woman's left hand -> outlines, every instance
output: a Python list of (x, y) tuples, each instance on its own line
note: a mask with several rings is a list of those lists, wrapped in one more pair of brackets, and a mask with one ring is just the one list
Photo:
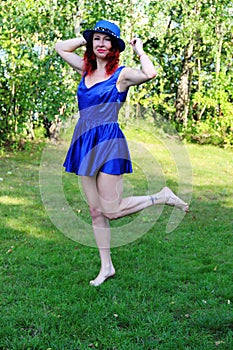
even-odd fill
[(135, 53), (139, 56), (144, 52), (143, 49), (143, 44), (141, 39), (139, 38), (133, 38), (130, 42), (131, 45)]

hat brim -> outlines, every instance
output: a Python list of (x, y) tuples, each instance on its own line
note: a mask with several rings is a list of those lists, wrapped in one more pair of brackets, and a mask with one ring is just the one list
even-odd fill
[(108, 32), (106, 32), (102, 30), (86, 30), (83, 32), (83, 36), (87, 42), (91, 40), (94, 33), (98, 33), (105, 34), (115, 39), (119, 47), (120, 52), (124, 51), (125, 49), (125, 43), (122, 39), (118, 38), (113, 35), (112, 35)]

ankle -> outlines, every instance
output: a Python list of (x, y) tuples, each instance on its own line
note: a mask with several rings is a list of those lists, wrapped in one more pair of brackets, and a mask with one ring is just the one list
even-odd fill
[(107, 273), (112, 271), (113, 269), (114, 271), (114, 267), (113, 264), (109, 264), (105, 265), (101, 265), (101, 267), (100, 271), (103, 272), (107, 272)]
[(150, 195), (149, 198), (153, 206), (154, 204), (155, 206), (157, 199), (158, 201), (158, 197), (155, 195)]

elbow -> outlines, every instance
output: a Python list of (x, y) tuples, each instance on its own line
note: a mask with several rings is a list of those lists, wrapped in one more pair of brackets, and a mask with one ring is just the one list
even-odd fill
[(54, 47), (55, 50), (58, 54), (60, 52), (61, 48), (61, 41), (58, 42), (57, 41)]
[(157, 74), (156, 70), (151, 71), (148, 75), (148, 78), (149, 80), (154, 79), (157, 75)]

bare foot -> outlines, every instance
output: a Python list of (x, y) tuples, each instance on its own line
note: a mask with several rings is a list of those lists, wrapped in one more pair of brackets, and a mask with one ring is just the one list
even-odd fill
[(181, 199), (172, 192), (169, 187), (165, 187), (157, 194), (156, 194), (154, 198), (155, 204), (166, 204), (166, 205), (175, 207), (185, 212), (189, 212), (189, 208), (188, 204)]
[(104, 282), (109, 278), (113, 277), (115, 273), (115, 270), (113, 266), (112, 265), (108, 268), (104, 269), (101, 268), (101, 269), (98, 275), (95, 279), (90, 281), (90, 285), (94, 286), (98, 286), (102, 284)]

